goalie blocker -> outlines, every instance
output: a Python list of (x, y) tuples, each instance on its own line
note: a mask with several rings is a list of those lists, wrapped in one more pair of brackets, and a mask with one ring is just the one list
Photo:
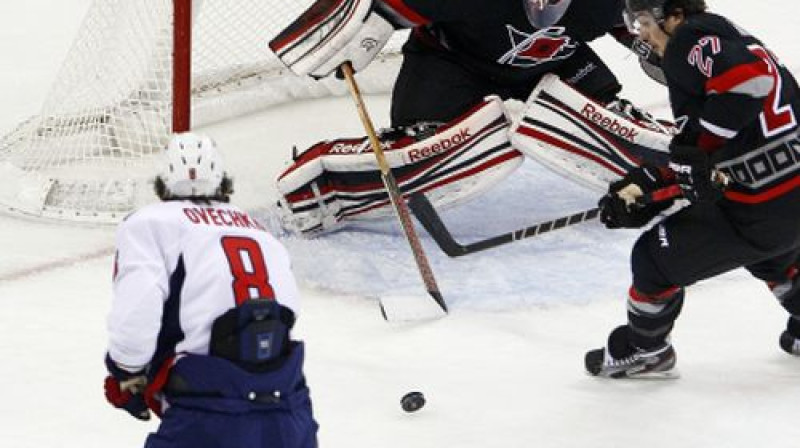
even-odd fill
[[(425, 123), (409, 127), (382, 131), (380, 137), (386, 158), (404, 195), (420, 192), (426, 193), (434, 204), (444, 207), (463, 202), (485, 191), (512, 173), (522, 162), (522, 154), (513, 148), (508, 138), (509, 121), (499, 98), (491, 96), (460, 117), (444, 125)], [(391, 216), (389, 199), (382, 183), (375, 157), (366, 138), (353, 138), (319, 142), (295, 157), (294, 162), (278, 177), (277, 188), (280, 194), (279, 207), (282, 225), (290, 231), (307, 235), (336, 229), (343, 221)]]

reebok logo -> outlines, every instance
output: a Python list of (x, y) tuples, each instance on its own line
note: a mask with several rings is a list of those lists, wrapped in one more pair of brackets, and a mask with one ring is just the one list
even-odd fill
[[(332, 146), (328, 152), (330, 154), (357, 154), (363, 152), (367, 149), (366, 147), (366, 142), (362, 143), (355, 144), (343, 143), (337, 143)], [(387, 149), (386, 144), (383, 144), (383, 149)]]
[(408, 153), (409, 161), (413, 163), (418, 161), (423, 160), (444, 152), (461, 144), (471, 137), (470, 129), (466, 128), (462, 128), (453, 135), (442, 139), (432, 144), (411, 149)]
[(593, 62), (589, 62), (587, 65), (582, 68), (573, 76), (567, 80), (569, 84), (574, 85), (578, 83), (582, 79), (595, 70), (597, 67)]
[(638, 135), (638, 131), (632, 126), (626, 126), (614, 116), (611, 117), (600, 111), (603, 109), (596, 108), (593, 104), (586, 103), (582, 109), (581, 114), (592, 122), (607, 130), (612, 133), (617, 135), (633, 143), (635, 138)]

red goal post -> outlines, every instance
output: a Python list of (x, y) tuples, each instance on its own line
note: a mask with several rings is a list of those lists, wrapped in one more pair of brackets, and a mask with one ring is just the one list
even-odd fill
[[(312, 0), (94, 0), (39, 113), (0, 137), (0, 209), (30, 215), (64, 220), (115, 223), (133, 209), (154, 199), (151, 183), (154, 172), (153, 162), (172, 133), (227, 120), (292, 100), (346, 94), (344, 82), (331, 78), (317, 82), (290, 74), (269, 50), (266, 44), (305, 10)], [(398, 52), (404, 36), (399, 32), (377, 60), (358, 77), (366, 92), (386, 92), (391, 88), (399, 62)]]

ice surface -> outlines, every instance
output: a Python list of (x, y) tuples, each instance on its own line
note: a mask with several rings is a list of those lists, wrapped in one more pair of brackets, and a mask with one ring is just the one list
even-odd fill
[[(584, 351), (602, 345), (608, 332), (625, 318), (624, 296), (629, 280), (627, 256), (636, 231), (610, 232), (591, 222), (459, 259), (447, 259), (421, 230), (422, 239), (452, 314), (446, 318), (424, 323), (386, 324), (372, 295), (423, 293), (413, 261), (394, 221), (388, 220), (308, 241), (284, 236), (304, 292), (304, 307), (296, 333), (308, 342), (307, 373), (325, 447), (645, 447), (649, 448), (730, 447), (794, 448), (800, 439), (800, 360), (781, 353), (776, 342), (785, 320), (784, 313), (764, 286), (740, 270), (692, 287), (674, 335), (682, 377), (676, 381), (610, 382), (585, 376), (582, 365)], [(110, 291), (112, 228), (69, 225), (0, 216), (0, 385), (0, 443), (1, 447), (140, 447), (147, 431), (155, 429), (157, 422), (141, 423), (107, 406), (102, 395), (105, 319)], [(362, 134), (352, 103), (346, 98), (302, 102), (208, 128), (226, 153), (237, 182), (236, 201), (266, 218), (276, 197), (271, 181), (289, 157), (292, 143), (302, 147), (322, 138)], [(90, 0), (30, 0), (0, 3), (0, 46), (4, 70), (0, 71), (0, 130), (8, 130), (38, 108)], [(464, 207), (441, 213), (459, 241), (466, 242), (593, 206), (597, 196), (528, 161), (510, 181)], [(790, 1), (766, 0), (758, 3), (714, 1), (712, 5), (758, 35), (791, 67), (800, 67), (800, 44), (793, 31), (800, 7)], [(665, 94), (661, 88), (638, 74), (634, 60), (605, 40), (598, 47), (626, 84), (625, 96), (663, 113)], [(422, 390), (429, 402), (414, 415), (402, 412), (399, 399), (410, 390)], [(365, 99), (377, 125), (386, 124), (388, 98), (380, 96)]]

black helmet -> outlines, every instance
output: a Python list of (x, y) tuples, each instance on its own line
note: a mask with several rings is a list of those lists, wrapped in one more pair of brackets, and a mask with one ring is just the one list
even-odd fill
[(705, 0), (626, 0), (626, 13), (629, 15), (634, 15), (641, 12), (650, 12), (655, 19), (660, 21), (677, 10), (682, 10), (685, 16), (696, 14), (706, 11), (707, 7)]

